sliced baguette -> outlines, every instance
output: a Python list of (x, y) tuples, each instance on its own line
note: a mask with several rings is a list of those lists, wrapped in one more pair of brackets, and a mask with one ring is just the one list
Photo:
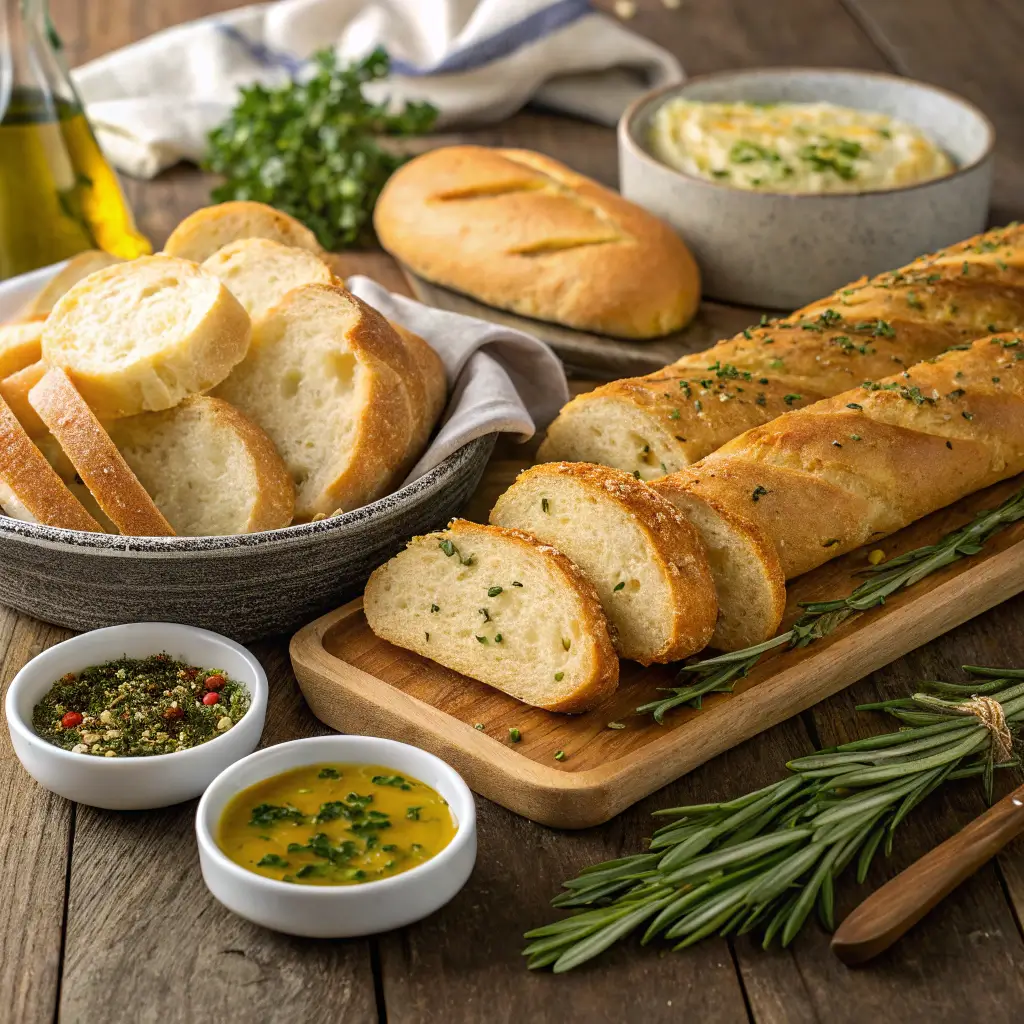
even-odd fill
[(785, 580), (779, 557), (772, 542), (763, 529), (714, 500), (702, 498), (686, 489), (687, 473), (682, 472), (650, 482), (651, 488), (674, 504), (698, 531), (706, 551), (717, 595), (718, 617), (710, 646), (723, 651), (739, 650), (761, 642), (776, 632), (783, 616), (786, 600)]
[(251, 201), (231, 201), (197, 210), (178, 224), (165, 245), (163, 253), (201, 263), (230, 242), (245, 238), (264, 238), (313, 252), (320, 252), (321, 248), (314, 234), (296, 219), (268, 205)]
[(11, 410), (29, 435), (34, 438), (47, 434), (46, 426), (32, 407), (28, 400), (29, 393), (45, 374), (48, 367), (40, 360), (0, 381), (0, 398), (6, 401)]
[(0, 397), (0, 509), (10, 517), (24, 521), (86, 532), (102, 532), (102, 528), (68, 489), (40, 451), (33, 443), (4, 400)]
[(294, 507), (294, 485), (282, 459), (266, 434), (227, 402), (207, 396), (191, 396), (174, 409), (111, 422), (111, 439), (178, 536), (223, 536), (277, 529), (290, 525)]
[(487, 684), (526, 703), (552, 711), (579, 712), (594, 706), (614, 692), (618, 679), (618, 667), (608, 625), (593, 587), (565, 555), (520, 531), (453, 520), (448, 530), (413, 538), (406, 549), (370, 575), (363, 602), (367, 621), (377, 636)]
[(412, 400), (419, 413), (417, 417), (418, 428), (414, 443), (413, 462), (421, 454), (447, 403), (447, 383), (445, 367), (439, 355), (427, 341), (393, 321), (388, 321), (393, 330), (404, 342), (416, 370), (415, 377), (422, 385), (421, 395), (417, 396), (415, 389), (411, 393)]
[(123, 261), (119, 258), (101, 250), (87, 250), (72, 257), (66, 264), (19, 312), (15, 320), (19, 322), (45, 319), (56, 303), (67, 291), (81, 280), (98, 270)]
[(65, 368), (85, 400), (101, 419), (111, 419), (174, 407), (190, 393), (205, 391), (219, 383), (247, 353), (250, 336), (250, 320), (243, 308), (221, 281), (187, 261), (164, 256), (151, 256), (102, 269), (75, 285), (59, 300), (45, 323), (42, 341), (43, 358), (49, 365)]
[(60, 368), (51, 368), (30, 392), (29, 401), (60, 445), (100, 507), (122, 534), (134, 536), (174, 536), (174, 531), (120, 454), (110, 437), (75, 387), (66, 371)]
[(614, 632), (618, 655), (647, 665), (681, 660), (706, 646), (714, 631), (717, 609), (715, 589), (706, 556), (697, 532), (672, 504), (627, 473), (597, 465), (564, 462), (539, 465), (525, 471), (498, 500), (489, 518), (493, 525), (520, 529), (559, 549), (575, 563), (595, 587)]
[(23, 323), (0, 325), (0, 378), (5, 378), (40, 360), (41, 354), (41, 339), (44, 325), (40, 320)]
[(409, 396), (402, 379), (382, 354), (399, 344), (387, 320), (338, 286), (311, 285), (294, 290), (255, 327), (252, 346), (247, 358), (217, 390), (216, 395), (236, 406), (267, 432), (283, 457), (296, 486), (296, 516), (301, 519), (360, 507), (387, 492), (408, 453), (412, 429)]

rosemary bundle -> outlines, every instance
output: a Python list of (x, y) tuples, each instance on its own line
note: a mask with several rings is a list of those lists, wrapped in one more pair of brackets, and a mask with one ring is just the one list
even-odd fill
[(964, 557), (979, 553), (988, 540), (1007, 526), (1024, 518), (1024, 488), (993, 509), (981, 511), (969, 524), (946, 535), (935, 544), (915, 549), (859, 572), (869, 577), (846, 597), (828, 601), (803, 603), (804, 613), (789, 630), (762, 644), (681, 666), (677, 678), (680, 682), (687, 680), (686, 686), (660, 688), (671, 695), (637, 707), (637, 713), (651, 713), (660, 725), (670, 710), (683, 705), (700, 708), (702, 696), (712, 692), (731, 692), (736, 681), (748, 674), (766, 652), (785, 645), (792, 649), (806, 646), (830, 634), (851, 616), (884, 604), (888, 597)]
[(678, 807), (656, 812), (655, 817), (670, 820), (655, 832), (647, 852), (595, 865), (563, 885), (565, 891), (552, 901), (554, 906), (574, 911), (573, 916), (526, 933), (528, 966), (563, 973), (587, 961), (642, 927), (644, 944), (661, 937), (680, 950), (708, 936), (762, 932), (764, 949), (778, 937), (784, 947), (792, 941), (815, 907), (824, 927), (834, 929), (834, 886), (847, 867), (856, 862), (856, 880), (862, 883), (879, 848), (890, 854), (896, 830), (913, 808), (946, 781), (981, 776), (990, 802), (994, 769), (1015, 766), (1010, 730), (1024, 721), (1024, 671), (963, 667), (975, 679), (966, 685), (932, 681), (912, 697), (859, 707), (886, 711), (904, 723), (900, 730), (837, 746), (788, 762), (789, 777), (728, 802)]

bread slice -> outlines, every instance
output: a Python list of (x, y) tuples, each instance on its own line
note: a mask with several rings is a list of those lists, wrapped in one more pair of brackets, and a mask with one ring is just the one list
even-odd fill
[(283, 457), (296, 486), (296, 517), (301, 519), (360, 507), (387, 492), (408, 452), (413, 428), (408, 393), (400, 376), (381, 354), (400, 344), (385, 318), (338, 286), (313, 285), (294, 290), (255, 327), (249, 356), (215, 392), (240, 410), (267, 432)]
[(268, 205), (251, 201), (231, 201), (197, 210), (179, 223), (166, 242), (164, 249), (165, 254), (201, 263), (230, 242), (245, 238), (264, 238), (313, 252), (320, 252), (321, 248), (314, 234), (296, 219)]
[(102, 532), (100, 525), (71, 493), (40, 451), (33, 443), (4, 400), (0, 397), (0, 507), (7, 516), (24, 521), (86, 532)]
[(32, 407), (28, 400), (29, 391), (45, 376), (47, 368), (45, 363), (39, 361), (11, 375), (0, 380), (0, 398), (6, 401), (15, 416), (29, 435), (35, 439), (47, 433), (46, 426)]
[(415, 371), (413, 379), (421, 386), (418, 394), (415, 384), (410, 390), (418, 427), (413, 440), (412, 463), (416, 460), (423, 451), (447, 403), (447, 381), (445, 368), (440, 356), (426, 340), (393, 321), (387, 321), (404, 344), (409, 354)]
[(51, 368), (30, 392), (29, 401), (58, 442), (103, 511), (122, 534), (134, 536), (174, 536), (174, 531), (119, 453), (114, 443), (75, 387), (66, 371), (60, 368)]
[(453, 520), (447, 530), (413, 538), (406, 549), (370, 575), (363, 602), (367, 621), (377, 636), (487, 684), (523, 702), (552, 711), (579, 712), (592, 707), (616, 691), (619, 670), (608, 625), (593, 587), (567, 557), (524, 532)]
[(31, 321), (23, 323), (0, 325), (0, 378), (5, 378), (38, 361), (41, 355), (41, 340), (43, 325), (41, 321)]
[(265, 433), (226, 401), (207, 396), (192, 396), (171, 410), (111, 422), (110, 436), (129, 466), (179, 536), (223, 536), (278, 529), (290, 525), (294, 507), (294, 486), (283, 460)]
[(65, 368), (85, 400), (101, 419), (111, 419), (174, 407), (190, 393), (202, 392), (218, 384), (245, 355), (250, 339), (250, 320), (244, 309), (221, 282), (188, 261), (157, 255), (117, 264), (96, 272), (74, 286), (59, 300), (45, 323), (42, 341), (43, 358), (49, 365)]
[(98, 523), (104, 533), (119, 534), (118, 529), (101, 508), (52, 434), (47, 431), (40, 436), (33, 438), (33, 442), (43, 455), (66, 487), (94, 520)]
[(202, 269), (219, 278), (239, 301), (253, 320), (260, 318), (281, 301), (286, 293), (305, 284), (340, 284), (329, 265), (315, 253), (265, 238), (242, 238), (225, 245), (202, 263)]
[(567, 462), (538, 465), (523, 472), (497, 502), (489, 517), (493, 525), (522, 529), (566, 554), (595, 586), (605, 612), (614, 629), (616, 649), (621, 656), (646, 665), (680, 660), (707, 646), (715, 626), (717, 607), (711, 571), (697, 532), (673, 505), (629, 474), (602, 466)]
[(739, 650), (761, 642), (775, 633), (780, 625), (786, 604), (785, 580), (778, 553), (765, 531), (746, 518), (714, 500), (701, 497), (687, 489), (688, 475), (683, 471), (654, 481), (650, 485), (655, 491), (674, 504), (698, 531), (706, 551), (717, 595), (718, 616), (711, 646), (723, 651)]
[(121, 259), (101, 250), (86, 250), (70, 258), (65, 265), (19, 312), (15, 320), (19, 322), (46, 318), (56, 303), (67, 291), (81, 280), (98, 270), (122, 261)]

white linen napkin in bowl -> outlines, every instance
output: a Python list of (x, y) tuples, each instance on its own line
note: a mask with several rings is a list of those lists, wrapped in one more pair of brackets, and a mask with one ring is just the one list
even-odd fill
[(240, 87), (258, 83), (272, 87), (302, 74), (304, 60), (318, 49), (333, 46), (344, 62), (360, 59), (383, 44), (392, 58), (392, 75), (386, 82), (370, 84), (366, 91), (376, 102), (389, 95), (393, 101), (428, 100), (440, 110), (439, 126), (493, 122), (509, 116), (531, 99), (564, 112), (613, 126), (626, 106), (644, 91), (682, 78), (681, 66), (671, 54), (592, 8), (590, 0), (280, 0), (233, 10), (171, 28), (99, 58), (72, 72), (104, 151), (120, 170), (146, 178), (181, 159), (198, 160), (205, 150), (207, 133), (227, 116)]
[[(511, 433), (524, 442), (549, 423), (569, 398), (566, 376), (559, 360), (544, 343), (525, 333), (466, 316), (434, 309), (408, 298), (393, 294), (367, 277), (355, 276), (346, 282), (351, 291), (381, 313), (424, 338), (442, 356), (448, 381), (449, 397), (440, 428), (404, 483), (409, 483), (428, 472), (469, 441), (494, 432)], [(65, 265), (61, 263), (0, 283), (0, 323), (12, 316)]]

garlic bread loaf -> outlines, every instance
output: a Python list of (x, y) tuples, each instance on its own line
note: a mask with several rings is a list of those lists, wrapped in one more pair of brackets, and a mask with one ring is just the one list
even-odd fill
[(60, 299), (45, 322), (42, 340), (42, 355), (47, 365), (65, 368), (79, 392), (100, 419), (111, 419), (174, 407), (189, 394), (206, 391), (222, 381), (248, 351), (251, 321), (242, 306), (221, 282), (189, 261), (158, 255), (109, 266), (80, 281)]
[(41, 354), (42, 321), (31, 321), (23, 323), (0, 325), (0, 379), (6, 378), (39, 361)]
[(717, 611), (715, 589), (705, 552), (696, 531), (672, 504), (629, 474), (600, 466), (578, 463), (549, 463), (526, 470), (498, 500), (489, 517), (493, 525), (520, 529), (555, 547), (570, 559), (594, 586), (613, 631), (613, 640), (620, 656), (646, 665), (680, 660), (706, 647), (714, 631)]
[(614, 692), (618, 681), (618, 661), (613, 650), (609, 629), (595, 590), (566, 556), (526, 533), (454, 519), (447, 530), (413, 538), (406, 549), (370, 575), (363, 602), (367, 621), (377, 636), (487, 684), (526, 703), (552, 711), (579, 712), (594, 706)]
[(758, 325), (706, 351), (687, 356), (653, 374), (609, 383), (568, 403), (549, 428), (539, 459), (600, 462), (653, 479), (694, 463), (745, 430), (770, 421), (780, 414), (856, 386), (863, 380), (885, 377), (975, 337), (1024, 326), (1024, 227), (994, 230), (936, 254), (923, 257), (901, 270), (849, 286), (791, 316)]
[(217, 398), (199, 395), (189, 397), (172, 410), (113, 421), (109, 426), (111, 438), (119, 452), (178, 536), (224, 536), (278, 529), (291, 525), (294, 508), (294, 486), (285, 464), (267, 435), (233, 406)]
[(748, 518), (766, 533), (777, 550), (785, 577), (791, 578), (866, 543), (873, 542), (973, 492), (1024, 471), (1024, 332), (999, 334), (916, 365), (898, 375), (845, 392), (748, 431), (679, 475), (678, 484), (696, 498), (709, 500)]
[(296, 487), (296, 517), (302, 519), (360, 507), (388, 492), (408, 454), (414, 429), (408, 387), (387, 359), (401, 343), (386, 319), (339, 286), (312, 285), (293, 290), (254, 327), (251, 349), (245, 359), (214, 393), (239, 409), (268, 434), (283, 457)]
[(314, 234), (299, 221), (285, 213), (265, 204), (251, 201), (231, 201), (199, 209), (180, 222), (168, 239), (164, 248), (164, 254), (201, 263), (230, 242), (245, 238), (263, 238), (316, 253), (322, 250)]
[(174, 531), (116, 448), (110, 437), (77, 390), (64, 368), (55, 367), (48, 370), (29, 395), (29, 401), (49, 430), (104, 513), (122, 534), (130, 536), (174, 536)]
[(700, 299), (699, 273), (690, 252), (671, 228), (643, 209), (550, 158), (524, 150), (458, 146), (429, 151), (401, 167), (387, 183), (375, 207), (374, 225), (382, 246), (425, 280), (461, 291), (485, 303), (526, 316), (629, 339), (653, 338), (681, 328), (693, 317)]
[(67, 529), (88, 532), (103, 532), (101, 527), (69, 490), (41, 452), (33, 443), (4, 400), (0, 396), (0, 510), (10, 518)]

